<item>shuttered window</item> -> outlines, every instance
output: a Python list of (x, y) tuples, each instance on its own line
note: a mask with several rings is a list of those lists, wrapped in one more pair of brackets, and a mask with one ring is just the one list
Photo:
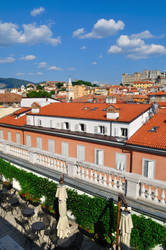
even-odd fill
[(63, 156), (68, 157), (68, 143), (64, 142), (62, 142), (62, 154)]
[(100, 165), (104, 165), (104, 151), (102, 150), (96, 149), (95, 152), (95, 164)]
[(20, 133), (16, 133), (16, 143), (19, 144), (20, 144)]
[(37, 143), (37, 148), (42, 149), (42, 138), (41, 137), (37, 137), (36, 139)]
[(80, 145), (77, 145), (77, 160), (80, 161), (85, 161), (85, 147)]
[(126, 169), (126, 154), (118, 153), (116, 153), (116, 169), (118, 170), (125, 171)]
[(0, 130), (0, 139), (3, 139), (3, 130)]
[(8, 141), (11, 141), (11, 132), (8, 131), (7, 135), (8, 133)]
[(155, 175), (155, 162), (154, 160), (144, 159), (143, 160), (143, 167), (142, 172), (144, 177), (151, 178), (153, 179)]
[(26, 135), (26, 145), (30, 147), (31, 147), (31, 136), (30, 135)]
[(50, 139), (48, 139), (48, 151), (54, 153), (55, 151), (55, 144), (54, 140)]

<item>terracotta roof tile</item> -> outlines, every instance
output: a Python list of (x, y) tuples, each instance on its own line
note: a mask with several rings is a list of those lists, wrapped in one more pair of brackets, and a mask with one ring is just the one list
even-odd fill
[[(166, 109), (160, 109), (158, 113), (139, 129), (127, 142), (128, 144), (132, 144), (142, 146), (152, 147), (153, 148), (166, 149)], [(154, 127), (158, 127), (156, 128), (156, 132), (151, 132), (151, 129), (152, 131)]]
[[(106, 109), (112, 104), (108, 104), (80, 103), (53, 103), (41, 108), (40, 109), (39, 113), (34, 115), (51, 116), (75, 118), (76, 118), (100, 120), (108, 120), (106, 117)], [(147, 104), (115, 104), (117, 105), (115, 106), (119, 108), (119, 117), (118, 121), (130, 122), (142, 113), (149, 109), (151, 105)]]

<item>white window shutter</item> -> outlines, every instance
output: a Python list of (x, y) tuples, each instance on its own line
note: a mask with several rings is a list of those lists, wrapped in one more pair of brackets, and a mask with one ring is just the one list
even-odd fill
[(62, 142), (62, 154), (63, 156), (68, 157), (68, 143), (64, 142)]
[(62, 121), (61, 125), (61, 129), (64, 129), (64, 123)]
[(56, 124), (57, 129), (58, 128), (60, 127), (60, 123), (58, 121)]
[(80, 161), (84, 161), (85, 159), (85, 147), (80, 145), (77, 145), (77, 160)]
[(104, 134), (107, 134), (107, 127), (104, 127)]
[(75, 126), (75, 131), (79, 131), (79, 125), (77, 123)]
[(20, 144), (20, 133), (16, 133), (16, 143), (19, 144)]
[(42, 149), (42, 138), (41, 137), (37, 137), (37, 147), (40, 149)]
[(30, 135), (26, 135), (26, 144), (27, 146), (31, 146), (31, 136)]
[(97, 134), (98, 132), (98, 127), (96, 125), (94, 128), (94, 133)]
[(143, 176), (146, 177), (148, 177), (148, 160), (144, 160), (143, 172)]
[(11, 132), (8, 132), (8, 141), (11, 141)]
[(84, 124), (84, 132), (88, 131), (87, 130), (87, 126), (88, 125)]
[(3, 132), (4, 131), (0, 130), (0, 139), (3, 139)]
[(54, 153), (55, 151), (55, 144), (54, 140), (50, 139), (48, 139), (48, 151)]
[(154, 162), (152, 161), (148, 161), (148, 177), (150, 178), (154, 178)]

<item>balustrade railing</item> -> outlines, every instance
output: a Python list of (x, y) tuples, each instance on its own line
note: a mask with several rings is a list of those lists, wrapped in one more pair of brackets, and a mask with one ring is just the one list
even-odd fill
[(127, 197), (136, 200), (144, 201), (143, 202), (160, 206), (166, 206), (166, 182), (155, 180), (149, 179), (137, 174), (131, 173), (122, 172), (113, 168), (108, 167), (84, 162), (79, 162), (74, 158), (66, 158), (60, 155), (53, 153), (34, 148), (29, 147), (24, 145), (20, 145), (0, 139), (0, 151), (6, 154), (11, 155), (20, 159), (26, 160), (32, 164), (37, 164), (42, 166), (48, 168), (58, 171), (67, 175), (71, 178), (75, 178), (91, 184), (106, 188), (106, 190), (111, 191), (115, 193), (123, 193)]

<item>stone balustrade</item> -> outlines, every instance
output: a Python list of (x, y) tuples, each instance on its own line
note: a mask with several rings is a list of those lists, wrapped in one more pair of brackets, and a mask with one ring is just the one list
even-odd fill
[(71, 178), (77, 179), (90, 184), (96, 185), (100, 187), (104, 188), (109, 191), (110, 190), (116, 193), (123, 193), (126, 197), (136, 201), (139, 200), (145, 203), (154, 204), (158, 206), (166, 207), (166, 183), (158, 180), (149, 179), (137, 174), (125, 172), (120, 171), (113, 168), (108, 167), (85, 162), (79, 162), (74, 158), (67, 158), (57, 154), (35, 148), (33, 148), (23, 145), (19, 145), (15, 143), (6, 141), (1, 139), (0, 142), (0, 150), (4, 153), (27, 161), (32, 164), (36, 164), (57, 171), (66, 175)]

